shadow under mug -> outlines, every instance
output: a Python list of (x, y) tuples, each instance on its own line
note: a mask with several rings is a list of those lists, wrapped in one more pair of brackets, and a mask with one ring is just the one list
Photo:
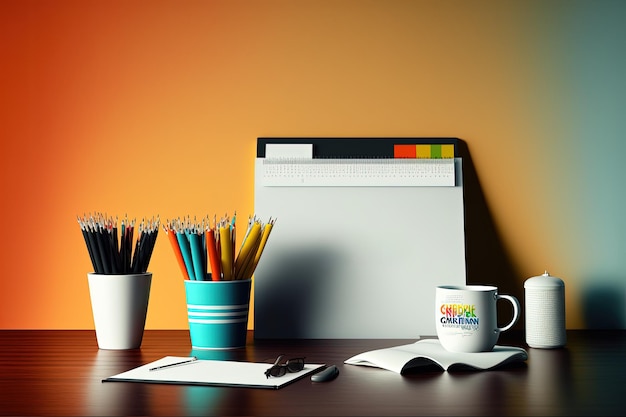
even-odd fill
[[(441, 344), (446, 350), (454, 352), (482, 352), (491, 351), (496, 344), (500, 333), (510, 329), (519, 319), (521, 310), (519, 302), (514, 296), (499, 294), (497, 287), (482, 285), (468, 285), (464, 286), (440, 286), (436, 287), (435, 322), (437, 335)], [(497, 302), (502, 299), (506, 300), (512, 304), (513, 309), (512, 318), (505, 326), (498, 327)]]
[(91, 304), (98, 346), (101, 349), (136, 349), (141, 346), (147, 313), (151, 283), (152, 272), (133, 274), (108, 274), (88, 273), (88, 280)]

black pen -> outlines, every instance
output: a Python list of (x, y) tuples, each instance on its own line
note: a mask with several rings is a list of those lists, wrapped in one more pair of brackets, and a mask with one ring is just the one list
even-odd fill
[(149, 371), (153, 371), (171, 367), (182, 365), (196, 361), (197, 361), (197, 357), (192, 357), (191, 359), (179, 362), (163, 365), (155, 367), (149, 369)]

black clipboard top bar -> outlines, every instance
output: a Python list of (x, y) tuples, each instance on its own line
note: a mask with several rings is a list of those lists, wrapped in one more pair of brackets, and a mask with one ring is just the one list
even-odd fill
[(364, 138), (356, 137), (344, 138), (326, 137), (322, 138), (318, 137), (299, 137), (295, 138), (287, 137), (276, 138), (268, 137), (260, 137), (257, 141), (257, 158), (266, 158), (266, 144), (313, 144), (313, 158), (342, 158), (346, 159), (357, 158), (394, 158), (394, 145), (429, 144), (435, 144), (439, 145), (448, 144), (454, 145), (454, 156), (459, 157), (459, 138), (445, 138), (441, 137), (433, 138), (424, 137), (414, 138)]

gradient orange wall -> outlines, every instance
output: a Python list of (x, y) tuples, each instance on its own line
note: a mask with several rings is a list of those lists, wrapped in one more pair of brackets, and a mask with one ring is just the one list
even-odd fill
[[(536, 115), (558, 88), (549, 82), (552, 76), (536, 61), (536, 47), (541, 41), (535, 29), (542, 2), (349, 0), (257, 1), (4, 1), (0, 5), (2, 51), (1, 175), (3, 235), (0, 268), (0, 328), (93, 328), (86, 276), (92, 267), (75, 217), (85, 213), (100, 212), (139, 219), (158, 215), (163, 220), (185, 215), (200, 216), (236, 212), (242, 219), (253, 213), (253, 168), (257, 136), (456, 136), (467, 141), (491, 212), (517, 273), (515, 286), (547, 269), (568, 279), (568, 328), (584, 327), (578, 308), (576, 250), (560, 239), (562, 217), (551, 207), (537, 205), (549, 192), (544, 174), (532, 166), (550, 138), (568, 136), (566, 123), (545, 124)], [(164, 234), (159, 236), (150, 267), (154, 275), (146, 328), (187, 328), (182, 277)]]

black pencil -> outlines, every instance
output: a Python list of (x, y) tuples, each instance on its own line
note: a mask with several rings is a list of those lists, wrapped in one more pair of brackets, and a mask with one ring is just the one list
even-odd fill
[(117, 221), (100, 214), (82, 218), (78, 217), (78, 221), (90, 258), (95, 273), (106, 274), (116, 274), (143, 273), (147, 272), (149, 264), (157, 238), (159, 226), (159, 218), (153, 218), (147, 222), (142, 221), (133, 254), (134, 219), (130, 224), (127, 220), (122, 222), (122, 233), (118, 236)]

